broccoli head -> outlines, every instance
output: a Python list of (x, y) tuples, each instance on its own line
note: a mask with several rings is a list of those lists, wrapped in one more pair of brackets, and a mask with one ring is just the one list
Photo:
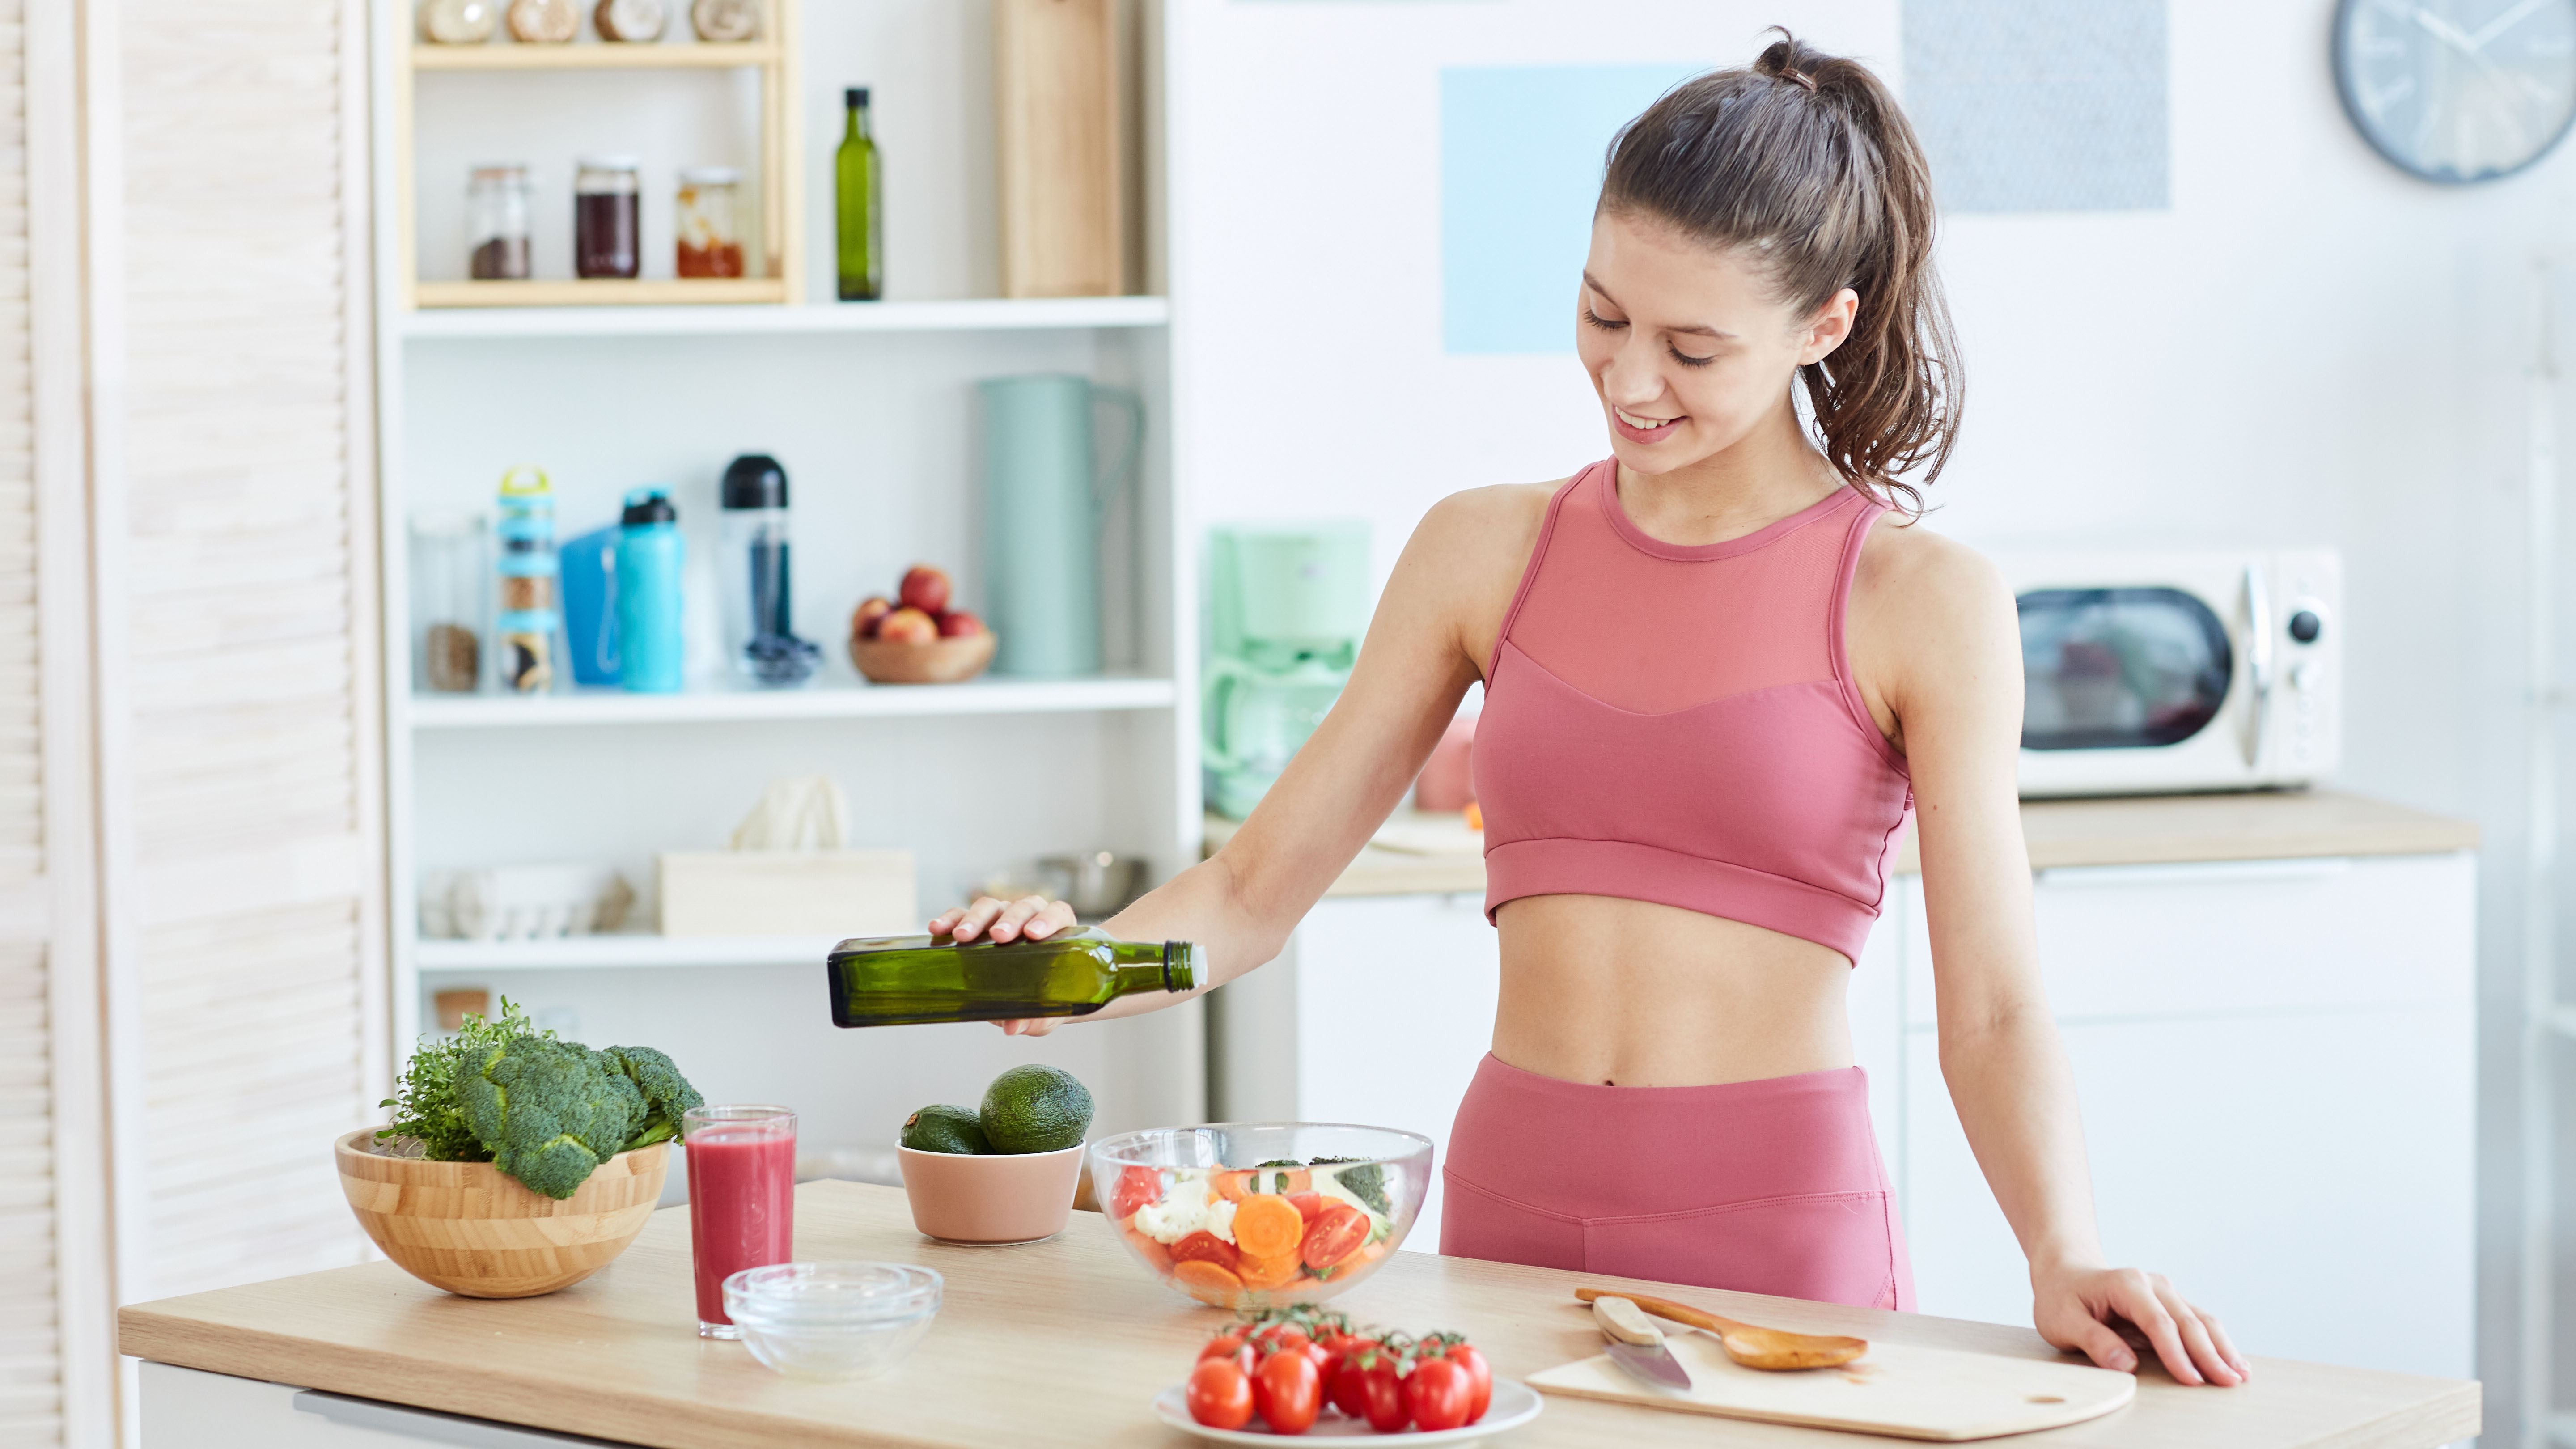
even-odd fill
[(1384, 1166), (1363, 1159), (1342, 1157), (1319, 1157), (1311, 1160), (1310, 1166), (1319, 1167), (1342, 1164), (1366, 1164), (1354, 1166), (1342, 1165), (1334, 1174), (1340, 1185), (1381, 1217), (1392, 1217), (1392, 1207), (1385, 1188)]
[(508, 1040), (465, 1062), (456, 1075), (456, 1098), (477, 1137), (492, 1150), (495, 1166), (537, 1192), (559, 1199), (569, 1198), (598, 1166), (621, 1151), (649, 1115), (644, 1094), (619, 1060), (573, 1043), (525, 1037)]
[(625, 1151), (681, 1136), (682, 1114), (702, 1104), (703, 1098), (664, 1052), (648, 1047), (611, 1047), (602, 1052), (635, 1082), (647, 1106), (646, 1118), (623, 1145)]

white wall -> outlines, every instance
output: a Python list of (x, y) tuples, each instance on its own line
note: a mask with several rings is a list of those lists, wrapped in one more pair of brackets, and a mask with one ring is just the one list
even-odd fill
[[(2172, 206), (2163, 212), (1962, 216), (1949, 220), (1941, 249), (1970, 378), (1966, 433), (1931, 526), (1975, 542), (2210, 540), (2333, 544), (2346, 554), (2350, 639), (2346, 787), (2476, 818), (2487, 828), (2481, 1355), (2493, 1428), (2509, 1430), (2513, 1397), (2513, 1015), (2520, 805), (2520, 485), (2527, 264), (2539, 247), (2576, 245), (2576, 147), (2500, 185), (2440, 189), (2408, 179), (2372, 154), (2341, 115), (2327, 62), (2331, 0), (2259, 5), (2177, 0), (2171, 5)], [(1175, 291), (1185, 306), (1179, 348), (1194, 407), (1180, 462), (1202, 519), (1353, 514), (1375, 521), (1380, 574), (1432, 500), (1468, 485), (1558, 477), (1607, 450), (1597, 412), (1572, 357), (1444, 356), (1440, 350), (1438, 67), (1457, 64), (1749, 59), (1769, 23), (1874, 63), (1899, 83), (1901, 5), (1548, 0), (1326, 6), (1175, 0)]]

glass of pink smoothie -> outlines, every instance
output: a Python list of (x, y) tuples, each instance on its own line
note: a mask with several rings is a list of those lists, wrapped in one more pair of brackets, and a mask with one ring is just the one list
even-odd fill
[(741, 1335), (725, 1313), (722, 1286), (727, 1277), (742, 1270), (791, 1262), (796, 1116), (788, 1108), (764, 1105), (704, 1106), (686, 1112), (683, 1125), (700, 1336), (733, 1340)]

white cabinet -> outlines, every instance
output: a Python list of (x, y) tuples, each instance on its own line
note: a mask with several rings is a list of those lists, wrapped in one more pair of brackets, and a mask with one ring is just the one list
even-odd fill
[[(2115, 1261), (2164, 1271), (2254, 1353), (2455, 1377), (2473, 1374), (2474, 863), (2457, 855), (2090, 868), (2042, 872), (2036, 894), (2042, 967), (2078, 1083), (2105, 1250)], [(1923, 1312), (2024, 1322), (2030, 1305), (2023, 1258), (1969, 1150), (1940, 1074), (1919, 878), (1906, 877), (1892, 918), (1903, 964), (1902, 1115), (1894, 1158)]]
[[(2254, 1353), (2456, 1377), (2473, 1372), (2474, 861), (2464, 854), (2058, 869), (2039, 874), (2035, 905), (2046, 989), (2075, 1067), (2105, 1248), (2115, 1260), (2167, 1272)], [(1215, 1002), (1217, 1110), (1230, 1117), (1360, 1121), (1424, 1132), (1440, 1147), (1492, 1031), (1498, 944), (1475, 895), (1328, 898), (1303, 922), (1283, 960), (1226, 988)], [(1855, 971), (1850, 995), (1855, 1057), (1870, 1076), (1872, 1114), (1906, 1220), (1922, 1312), (2012, 1323), (2028, 1322), (2027, 1268), (1963, 1137), (1940, 1070), (1920, 878), (1903, 876)], [(1411, 1247), (1437, 1247), (1437, 1188)]]

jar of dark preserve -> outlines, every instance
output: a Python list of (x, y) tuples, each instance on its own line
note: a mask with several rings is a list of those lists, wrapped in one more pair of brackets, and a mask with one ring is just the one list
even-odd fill
[(640, 272), (638, 159), (627, 155), (595, 155), (579, 158), (575, 186), (575, 271), (582, 278), (636, 278)]

